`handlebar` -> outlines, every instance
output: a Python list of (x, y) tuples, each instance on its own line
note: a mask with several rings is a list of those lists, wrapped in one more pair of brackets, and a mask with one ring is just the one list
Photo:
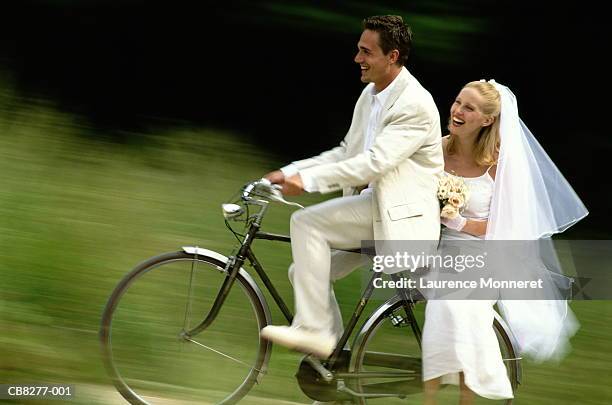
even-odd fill
[(262, 179), (251, 182), (246, 185), (243, 190), (242, 197), (243, 201), (249, 201), (253, 199), (252, 193), (258, 199), (256, 200), (269, 202), (265, 200), (280, 202), (286, 205), (295, 206), (300, 208), (304, 208), (303, 206), (295, 202), (285, 200), (281, 192), (281, 186), (277, 184), (272, 184), (267, 178), (262, 178)]

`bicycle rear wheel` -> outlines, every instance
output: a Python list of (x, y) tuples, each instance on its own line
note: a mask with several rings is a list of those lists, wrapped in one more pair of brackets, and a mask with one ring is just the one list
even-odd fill
[[(366, 396), (354, 398), (356, 404), (381, 404), (406, 403), (404, 398), (422, 392), (422, 365), (420, 344), (408, 321), (410, 318), (405, 310), (407, 303), (398, 299), (396, 302), (391, 302), (378, 313), (374, 317), (367, 326), (357, 342), (349, 371), (363, 373), (364, 377), (355, 379), (352, 385), (355, 392)], [(493, 324), (502, 356), (513, 390), (518, 387), (521, 377), (520, 359), (518, 358), (514, 347), (501, 318), (496, 317)], [(417, 309), (417, 320), (422, 324), (421, 310)], [(425, 302), (418, 302), (416, 307), (424, 306)], [(505, 400), (506, 405), (512, 404), (512, 400)], [(395, 373), (397, 377), (389, 377), (390, 373)], [(368, 373), (373, 376), (368, 378)]]
[(270, 320), (264, 304), (249, 281), (240, 272), (216, 318), (210, 326), (195, 336), (186, 339), (182, 333), (197, 326), (207, 315), (227, 274), (224, 269), (225, 263), (213, 257), (176, 252), (152, 258), (138, 266), (119, 283), (108, 302), (103, 315), (100, 335), (105, 366), (118, 390), (131, 404), (184, 403), (203, 402), (228, 404), (237, 402), (249, 391), (266, 365), (269, 355), (270, 344), (262, 339), (259, 332)]

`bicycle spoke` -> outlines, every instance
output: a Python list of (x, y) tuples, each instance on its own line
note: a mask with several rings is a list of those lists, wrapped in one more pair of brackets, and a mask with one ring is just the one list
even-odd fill
[(191, 297), (193, 293), (193, 282), (195, 271), (195, 266), (196, 262), (194, 259), (191, 263), (190, 278), (188, 289), (188, 293), (186, 306), (185, 315), (183, 326), (183, 330), (189, 330), (190, 328), (188, 322), (190, 318), (191, 310)]
[(262, 370), (255, 368), (248, 364), (242, 361), (230, 356), (212, 348), (194, 340), (190, 338), (185, 339), (200, 346), (216, 353), (222, 356), (232, 360), (249, 368), (249, 369), (253, 369), (259, 372), (263, 372)]

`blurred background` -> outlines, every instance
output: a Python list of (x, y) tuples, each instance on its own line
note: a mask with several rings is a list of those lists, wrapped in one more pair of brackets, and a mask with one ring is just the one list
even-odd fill
[[(200, 245), (229, 255), (235, 241), (225, 228), (219, 206), (248, 181), (282, 165), (336, 145), (348, 129), (354, 104), (363, 87), (353, 58), (365, 15), (401, 14), (414, 31), (414, 47), (407, 67), (433, 95), (445, 124), (455, 94), (468, 81), (493, 78), (511, 88), (518, 98), (520, 115), (589, 208), (590, 215), (560, 237), (572, 239), (610, 239), (609, 181), (602, 181), (612, 149), (607, 122), (608, 69), (603, 60), (609, 41), (601, 8), (587, 1), (564, 6), (524, 1), (338, 1), (241, 1), (207, 2), (122, 0), (21, 0), (0, 4), (0, 383), (43, 381), (77, 385), (77, 403), (122, 403), (104, 374), (97, 338), (101, 312), (110, 293), (121, 277), (143, 259), (187, 245)], [(582, 326), (572, 343), (574, 348), (560, 364), (525, 364), (525, 383), (517, 394), (523, 404), (604, 404), (612, 402), (610, 350), (612, 304), (606, 301), (584, 301), (571, 304)], [(245, 403), (309, 403), (293, 379), (299, 355), (275, 347), (270, 372)], [(293, 299), (285, 271), (290, 261), (289, 247), (263, 243), (254, 248), (292, 308)], [(345, 314), (350, 314), (361, 285), (357, 275), (338, 285), (338, 296)], [(287, 233), (290, 209), (275, 206), (264, 223), (267, 231)], [(329, 196), (300, 196), (299, 202), (310, 205)]]

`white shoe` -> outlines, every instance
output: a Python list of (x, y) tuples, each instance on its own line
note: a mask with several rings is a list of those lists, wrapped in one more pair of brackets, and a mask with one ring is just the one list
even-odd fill
[(262, 337), (275, 343), (282, 345), (291, 349), (314, 355), (325, 360), (332, 354), (336, 344), (336, 340), (331, 336), (323, 333), (319, 333), (293, 327), (283, 326), (274, 326), (270, 325), (265, 327), (261, 330)]

